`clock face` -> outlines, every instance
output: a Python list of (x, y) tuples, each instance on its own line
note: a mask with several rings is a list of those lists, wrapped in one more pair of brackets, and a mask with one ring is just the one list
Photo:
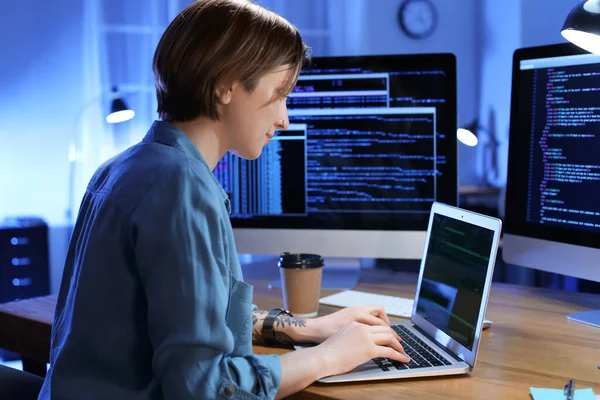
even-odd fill
[(435, 6), (431, 0), (405, 0), (400, 7), (398, 15), (398, 18), (401, 29), (409, 36), (416, 39), (422, 39), (431, 35), (435, 30), (437, 26), (437, 12)]

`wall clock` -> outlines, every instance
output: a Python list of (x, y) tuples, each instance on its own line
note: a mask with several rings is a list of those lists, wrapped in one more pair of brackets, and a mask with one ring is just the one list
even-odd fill
[(398, 13), (398, 22), (402, 31), (408, 36), (414, 39), (423, 39), (430, 36), (436, 31), (438, 20), (438, 14), (434, 3), (430, 0), (404, 0), (400, 6)]

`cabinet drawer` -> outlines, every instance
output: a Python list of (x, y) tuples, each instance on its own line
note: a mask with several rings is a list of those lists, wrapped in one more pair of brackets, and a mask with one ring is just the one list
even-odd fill
[(48, 244), (48, 229), (46, 225), (24, 226), (15, 226), (5, 227), (0, 225), (0, 302), (4, 302), (49, 294), (49, 267)]

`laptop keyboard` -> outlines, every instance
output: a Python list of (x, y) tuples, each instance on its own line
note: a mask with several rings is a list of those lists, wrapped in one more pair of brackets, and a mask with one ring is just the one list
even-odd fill
[(408, 363), (403, 363), (385, 358), (377, 358), (372, 360), (384, 371), (387, 371), (395, 369), (399, 370), (406, 369), (422, 368), (435, 366), (450, 365), (452, 364), (445, 359), (423, 341), (420, 339), (404, 326), (400, 325), (391, 325), (402, 339), (402, 345), (406, 353), (412, 360)]

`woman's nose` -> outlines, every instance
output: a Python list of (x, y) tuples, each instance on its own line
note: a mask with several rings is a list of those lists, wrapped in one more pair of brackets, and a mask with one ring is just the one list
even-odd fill
[(288, 119), (281, 119), (277, 121), (275, 125), (276, 128), (281, 130), (285, 130), (288, 128), (289, 124), (290, 123), (286, 120)]

